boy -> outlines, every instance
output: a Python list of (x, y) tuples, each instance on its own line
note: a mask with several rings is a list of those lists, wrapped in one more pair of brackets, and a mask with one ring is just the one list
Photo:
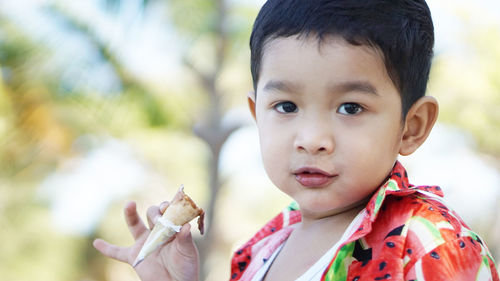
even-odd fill
[[(257, 123), (265, 169), (272, 182), (296, 202), (271, 221), (233, 255), (230, 280), (499, 280), (493, 259), (481, 239), (452, 211), (442, 201), (440, 188), (436, 186), (415, 187), (409, 184), (406, 172), (397, 159), (398, 154), (410, 155), (425, 141), (438, 117), (438, 105), (435, 99), (425, 95), (433, 51), (434, 37), (430, 12), (424, 0), (269, 0), (262, 8), (256, 20), (250, 40), (252, 71), (255, 92), (248, 96), (250, 110)], [(185, 225), (175, 239), (135, 268), (142, 280), (198, 280), (197, 252), (190, 235), (189, 226)], [(129, 263), (133, 261), (148, 232), (138, 217), (134, 204), (130, 203), (125, 209), (127, 222), (137, 242), (132, 248), (119, 248), (99, 240), (94, 245), (107, 256)], [(149, 225), (166, 207), (148, 209)]]

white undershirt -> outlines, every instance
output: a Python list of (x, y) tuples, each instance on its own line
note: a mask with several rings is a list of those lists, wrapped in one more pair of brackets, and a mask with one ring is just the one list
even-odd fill
[[(351, 236), (353, 232), (357, 229), (361, 222), (365, 209), (363, 209), (350, 224), (344, 233), (341, 239), (334, 245), (313, 265), (303, 274), (298, 278), (294, 281), (320, 281), (324, 271), (326, 270), (337, 250), (340, 244)], [(271, 265), (279, 253), (283, 249), (284, 243), (279, 246), (265, 263), (254, 276), (251, 281), (261, 281), (263, 280)]]

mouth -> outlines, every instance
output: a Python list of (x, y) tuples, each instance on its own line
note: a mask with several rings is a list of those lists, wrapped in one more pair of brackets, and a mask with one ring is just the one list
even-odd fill
[(312, 167), (303, 167), (293, 172), (297, 181), (304, 187), (322, 187), (327, 185), (331, 183), (335, 177), (339, 176), (338, 175), (330, 173), (320, 169)]

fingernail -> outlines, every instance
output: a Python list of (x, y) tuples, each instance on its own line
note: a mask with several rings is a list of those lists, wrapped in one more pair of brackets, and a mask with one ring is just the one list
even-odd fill
[(162, 202), (160, 205), (160, 211), (163, 212), (164, 212), (167, 207), (168, 207), (169, 203), (168, 201), (164, 201), (166, 202)]

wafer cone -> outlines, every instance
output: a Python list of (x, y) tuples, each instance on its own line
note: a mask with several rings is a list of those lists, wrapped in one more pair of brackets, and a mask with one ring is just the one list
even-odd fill
[(140, 251), (133, 264), (133, 267), (137, 266), (144, 259), (163, 244), (169, 241), (176, 233), (180, 231), (181, 227), (195, 218), (198, 217), (198, 227), (202, 235), (203, 233), (203, 227), (204, 211), (196, 205), (192, 199), (184, 193), (182, 184), (179, 190), (163, 214), (158, 220), (154, 226), (147, 239)]

